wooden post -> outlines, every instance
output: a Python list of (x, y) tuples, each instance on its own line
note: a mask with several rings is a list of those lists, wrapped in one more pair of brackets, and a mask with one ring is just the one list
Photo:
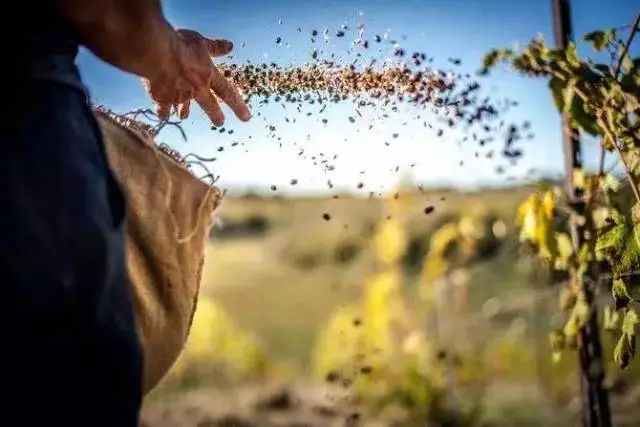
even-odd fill
[[(586, 280), (574, 270), (570, 272), (572, 281), (579, 284), (589, 308), (589, 315), (585, 325), (580, 330), (578, 336), (578, 347), (580, 370), (580, 379), (582, 414), (582, 424), (586, 427), (611, 427), (611, 419), (607, 389), (603, 387), (604, 369), (598, 323), (597, 306), (594, 301), (593, 281)], [(562, 121), (563, 143), (564, 150), (566, 194), (574, 215), (570, 218), (570, 229), (574, 253), (578, 253), (584, 242), (585, 226), (577, 221), (577, 217), (584, 216), (585, 206), (581, 191), (574, 186), (574, 171), (582, 169), (581, 148), (578, 131), (570, 127), (567, 117), (563, 114)], [(556, 47), (564, 49), (572, 38), (570, 0), (552, 0), (553, 22)]]

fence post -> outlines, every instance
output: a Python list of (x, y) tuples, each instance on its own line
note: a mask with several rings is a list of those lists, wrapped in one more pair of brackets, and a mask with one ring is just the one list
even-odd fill
[[(571, 279), (579, 283), (589, 308), (589, 315), (587, 321), (578, 333), (578, 349), (580, 370), (579, 374), (580, 378), (582, 421), (583, 427), (611, 427), (611, 417), (607, 390), (602, 386), (605, 375), (599, 331), (597, 311), (597, 305), (594, 300), (593, 281), (589, 281), (587, 277), (579, 277), (575, 269), (570, 272)], [(562, 123), (563, 143), (565, 167), (565, 182), (567, 198), (574, 214), (570, 218), (570, 230), (574, 251), (576, 255), (584, 242), (585, 226), (577, 221), (577, 217), (584, 216), (585, 207), (581, 192), (574, 184), (574, 171), (582, 169), (581, 148), (578, 131), (570, 126), (566, 115), (562, 115)], [(558, 48), (564, 49), (572, 38), (570, 0), (552, 0), (553, 23), (555, 42)]]

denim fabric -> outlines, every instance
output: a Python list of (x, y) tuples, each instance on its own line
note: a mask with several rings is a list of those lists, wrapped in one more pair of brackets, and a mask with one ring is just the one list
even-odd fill
[[(0, 127), (0, 324), (0, 363), (4, 396), (0, 401), (0, 411), (9, 425), (96, 426), (137, 427), (141, 396), (142, 357), (127, 278), (124, 254), (125, 204), (123, 196), (108, 167), (100, 131), (88, 105), (85, 93), (73, 85), (51, 79), (26, 78), (5, 93), (10, 101), (3, 106)], [(80, 81), (76, 73), (70, 79)]]

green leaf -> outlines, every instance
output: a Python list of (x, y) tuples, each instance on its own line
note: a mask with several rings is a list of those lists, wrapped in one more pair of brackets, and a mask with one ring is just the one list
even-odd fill
[[(612, 215), (617, 211), (607, 206), (600, 206), (592, 208), (592, 222), (595, 229), (599, 231), (603, 230), (605, 231), (609, 229), (611, 225), (610, 223)], [(601, 252), (596, 252), (596, 258), (601, 261), (606, 259)]]
[(537, 192), (530, 194), (526, 201), (519, 206), (517, 217), (517, 223), (520, 228), (520, 240), (532, 242), (537, 248), (540, 256), (543, 260), (552, 262), (557, 257), (557, 243), (554, 235), (553, 224), (556, 212), (557, 196), (553, 190), (547, 190), (543, 192)]
[(554, 101), (556, 106), (559, 111), (564, 111), (564, 92), (565, 82), (557, 77), (553, 77), (549, 82), (549, 87), (552, 93)]
[(632, 150), (624, 153), (625, 158), (631, 172), (635, 174), (639, 172), (640, 170), (640, 152), (639, 154), (637, 150)]
[(588, 270), (590, 264), (594, 257), (590, 248), (590, 245), (586, 242), (579, 248), (577, 259), (578, 263), (577, 274), (580, 276), (584, 275)]
[(616, 311), (627, 307), (631, 299), (629, 295), (625, 284), (623, 280), (618, 278), (613, 280), (612, 289), (612, 293), (614, 300)]
[(623, 93), (623, 96), (625, 100), (625, 106), (626, 110), (631, 112), (640, 109), (640, 94), (637, 94)]
[(574, 97), (569, 110), (572, 125), (580, 129), (593, 136), (599, 135), (601, 132), (599, 127), (597, 126), (596, 119), (592, 114), (587, 113), (584, 107), (584, 101), (578, 97)]
[(602, 190), (606, 192), (610, 191), (613, 192), (617, 192), (620, 188), (620, 182), (614, 175), (610, 174), (605, 174), (599, 182)]
[(593, 48), (598, 51), (602, 51), (605, 47), (615, 39), (615, 31), (611, 29), (604, 31), (599, 30), (588, 33), (583, 37), (583, 40), (586, 41), (592, 42)]
[(568, 64), (575, 68), (581, 67), (580, 66), (580, 60), (578, 59), (576, 47), (575, 43), (571, 42), (569, 42), (566, 48), (566, 57)]
[(625, 314), (622, 326), (622, 332), (629, 335), (635, 335), (635, 328), (639, 321), (637, 312), (633, 309), (629, 309)]
[(499, 63), (509, 58), (514, 53), (508, 49), (493, 49), (483, 56), (483, 60), (482, 67), (479, 74), (487, 74), (491, 68), (493, 68)]
[(603, 314), (603, 319), (602, 323), (603, 329), (610, 331), (614, 331), (618, 328), (618, 324), (620, 320), (620, 316), (618, 312), (614, 310), (608, 305), (604, 307)]
[(579, 331), (586, 322), (589, 312), (589, 308), (587, 304), (584, 299), (579, 297), (574, 305), (568, 320), (564, 327), (563, 332), (565, 337), (571, 339), (575, 338)]
[(640, 262), (640, 245), (635, 226), (630, 218), (611, 208), (610, 215), (608, 219), (609, 227), (599, 231), (596, 237), (595, 250), (598, 258), (607, 260), (615, 274), (620, 274), (627, 273), (635, 268)]
[(576, 82), (576, 78), (570, 78), (567, 82), (563, 90), (563, 112), (569, 112), (572, 105), (575, 93)]
[(569, 261), (573, 253), (573, 249), (572, 242), (570, 237), (567, 233), (561, 232), (557, 232), (555, 236), (557, 244), (557, 256), (555, 260), (554, 268), (557, 270), (567, 270), (569, 267)]
[(635, 356), (636, 341), (635, 338), (635, 329), (638, 322), (638, 317), (635, 310), (628, 310), (625, 315), (622, 327), (622, 334), (614, 350), (614, 359), (618, 364), (621, 369), (626, 369)]
[(624, 91), (628, 93), (637, 93), (640, 85), (640, 58), (635, 58), (632, 62), (632, 66), (630, 70), (622, 75), (620, 80), (621, 86)]
[(626, 369), (635, 355), (635, 336), (630, 339), (628, 337), (626, 334), (622, 334), (618, 341), (618, 342), (614, 349), (614, 361), (618, 364), (621, 369)]

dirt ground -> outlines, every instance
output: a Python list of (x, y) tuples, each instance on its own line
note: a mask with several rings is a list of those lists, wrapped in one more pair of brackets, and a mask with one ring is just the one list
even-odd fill
[(284, 385), (274, 384), (255, 384), (232, 389), (198, 389), (182, 395), (170, 404), (165, 401), (152, 403), (146, 406), (143, 412), (143, 427), (330, 427), (347, 426), (386, 427), (390, 425), (368, 418), (348, 391), (328, 387), (297, 384)]

